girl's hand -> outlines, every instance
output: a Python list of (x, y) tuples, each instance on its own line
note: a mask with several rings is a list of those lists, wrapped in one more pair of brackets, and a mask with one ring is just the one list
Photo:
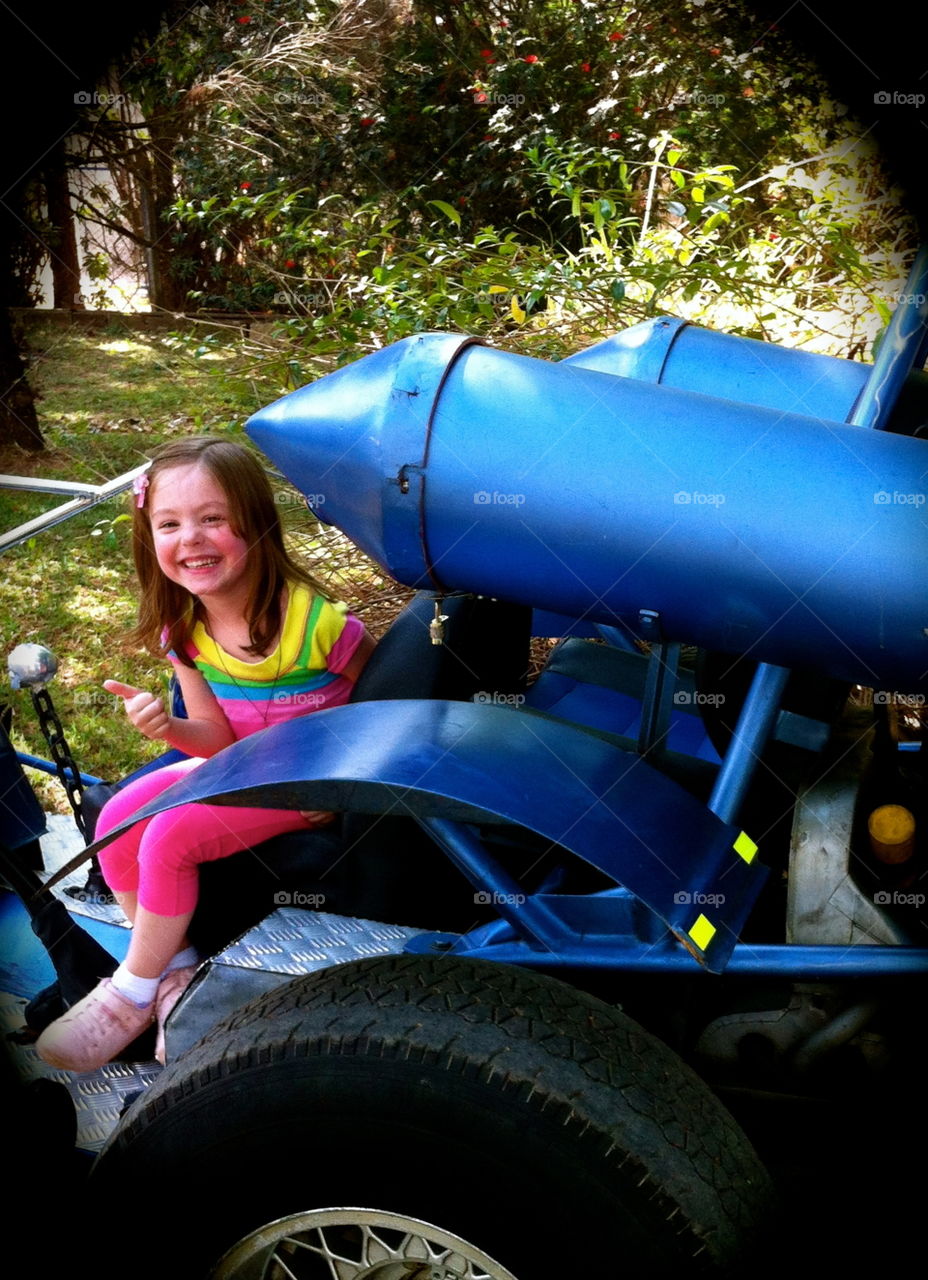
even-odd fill
[(322, 811), (300, 811), (300, 816), (311, 826), (315, 828), (328, 825), (335, 820), (336, 815), (334, 812)]
[(165, 709), (162, 699), (132, 686), (113, 680), (105, 680), (102, 685), (108, 692), (124, 699), (125, 710), (132, 724), (146, 737), (156, 740), (163, 739), (169, 728), (171, 718)]

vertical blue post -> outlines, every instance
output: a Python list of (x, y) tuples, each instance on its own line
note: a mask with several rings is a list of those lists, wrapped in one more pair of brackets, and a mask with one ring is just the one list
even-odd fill
[(730, 744), (718, 773), (708, 805), (709, 809), (724, 822), (735, 823), (758, 760), (773, 729), (783, 693), (790, 674), (787, 668), (762, 663), (757, 669), (743, 706)]
[(905, 286), (904, 300), (898, 305), (882, 338), (872, 369), (848, 422), (853, 425), (879, 430), (885, 428), (908, 374), (923, 359), (926, 348), (926, 323), (928, 319), (928, 245), (923, 245), (917, 255)]

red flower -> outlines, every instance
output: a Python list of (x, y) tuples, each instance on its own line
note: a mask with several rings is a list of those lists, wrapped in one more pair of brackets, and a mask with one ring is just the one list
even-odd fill
[(615, 31), (609, 35), (608, 39), (613, 42), (624, 40), (625, 37), (623, 33), (619, 31)]
[(507, 20), (501, 19), (498, 24), (500, 28), (507, 28), (509, 24)]
[(589, 72), (591, 68), (590, 63), (586, 62), (584, 62), (579, 65), (581, 70), (586, 73)]
[(290, 269), (295, 268), (296, 264), (295, 260), (291, 259), (287, 259), (285, 263), (285, 268)]
[(488, 99), (488, 96), (485, 91), (480, 91), (474, 94), (474, 102), (478, 104), (486, 103)]
[(718, 56), (722, 53), (721, 48), (717, 47), (711, 47), (709, 50), (710, 55), (714, 56)]
[(244, 15), (246, 16), (241, 16), (236, 19), (236, 22), (241, 25), (250, 24), (252, 20), (250, 16)]
[(464, 205), (467, 203), (467, 199), (464, 195), (458, 198), (458, 205)]
[(492, 50), (488, 49), (484, 49), (480, 51), (480, 56), (485, 59), (492, 59), (493, 54)]
[(240, 185), (240, 190), (245, 191), (249, 190), (253, 184), (249, 181), (243, 181)]
[(531, 54), (524, 57), (524, 61), (529, 64), (534, 64), (539, 61), (538, 56), (533, 54)]
[(491, 141), (495, 140), (495, 135), (484, 135), (483, 140), (487, 142), (491, 142)]
[(754, 90), (749, 86), (742, 89), (742, 96), (749, 97), (754, 97)]
[(368, 127), (375, 123), (375, 119), (372, 117), (361, 117), (359, 123), (362, 127)]
[(769, 235), (769, 240), (772, 242), (777, 240), (780, 238), (778, 233), (772, 232)]
[(622, 136), (621, 132), (614, 131), (609, 133), (609, 140), (621, 140)]

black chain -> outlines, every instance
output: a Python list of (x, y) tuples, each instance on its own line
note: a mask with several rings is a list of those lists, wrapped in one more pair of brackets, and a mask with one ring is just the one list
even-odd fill
[(67, 793), (77, 827), (86, 840), (85, 818), (82, 810), (83, 788), (79, 770), (70, 752), (61, 723), (55, 710), (50, 694), (46, 688), (29, 689), (40, 726), (47, 743), (59, 778)]

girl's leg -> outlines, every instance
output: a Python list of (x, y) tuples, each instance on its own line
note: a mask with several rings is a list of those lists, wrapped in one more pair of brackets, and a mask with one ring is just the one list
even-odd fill
[(198, 899), (199, 864), (218, 860), (249, 849), (277, 835), (293, 831), (306, 831), (310, 826), (298, 811), (204, 804), (191, 804), (157, 815), (147, 825), (141, 840), (138, 855), (139, 885), (138, 893), (139, 907), (159, 916), (174, 917), (192, 913)]
[[(133, 875), (139, 891), (129, 955), (115, 974), (44, 1032), (37, 1043), (38, 1055), (51, 1064), (76, 1071), (88, 1071), (104, 1064), (128, 1045), (153, 1020), (156, 992), (160, 1003), (159, 979), (186, 944), (186, 932), (197, 898), (199, 864), (232, 855), (282, 832), (307, 829), (307, 821), (296, 811), (239, 808), (194, 804), (163, 812), (132, 830), (140, 830), (131, 869), (125, 856), (117, 873), (131, 908)], [(173, 977), (180, 978), (185, 970), (179, 968)], [(170, 994), (175, 1001), (181, 988)]]
[[(183, 778), (202, 763), (202, 759), (194, 758), (162, 767), (131, 782), (114, 795), (103, 808), (99, 816), (95, 835), (101, 838), (127, 820), (142, 807), (159, 796), (168, 788)], [(116, 896), (131, 922), (134, 914), (138, 884), (138, 851), (146, 824), (136, 824), (122, 833), (99, 853), (99, 859), (105, 880)]]

